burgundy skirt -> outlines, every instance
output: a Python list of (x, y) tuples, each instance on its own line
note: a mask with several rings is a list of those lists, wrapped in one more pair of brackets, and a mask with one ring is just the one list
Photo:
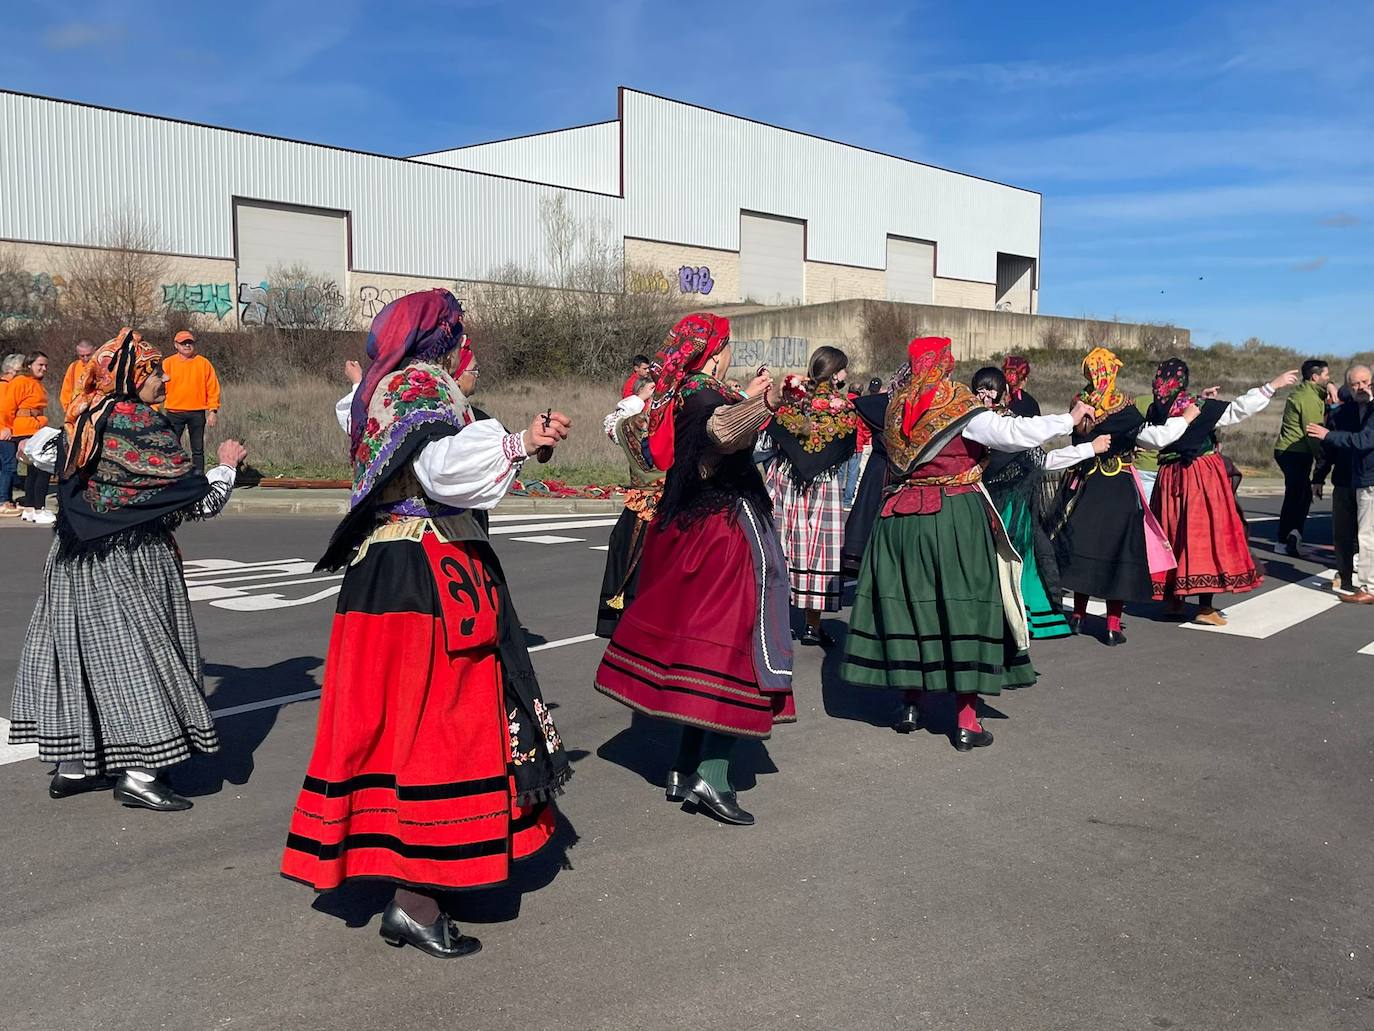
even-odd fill
[(796, 721), (791, 685), (792, 654), (787, 622), (787, 574), (775, 528), (744, 503), (735, 512), (711, 514), (684, 526), (655, 520), (646, 533), (637, 597), (626, 607), (596, 674), (595, 689), (637, 711), (668, 720), (749, 738), (767, 738), (774, 723)]
[(460, 565), (473, 585), (489, 580), (479, 556), (463, 543), (444, 543), (428, 533), (424, 543), (406, 540), (372, 544), (362, 561), (348, 568), (333, 625), (314, 748), (291, 821), (281, 873), (324, 891), (352, 878), (379, 878), (417, 887), (452, 889), (495, 884), (508, 879), (510, 863), (538, 851), (553, 835), (555, 812), (548, 802), (522, 809), (513, 800), (511, 737), (502, 688), (494, 592), (473, 591), (459, 620), (444, 621), (434, 571), (442, 563)]
[(1215, 452), (1186, 464), (1179, 462), (1161, 464), (1151, 505), (1177, 560), (1177, 568), (1152, 576), (1155, 599), (1204, 593), (1244, 593), (1257, 588), (1264, 579), (1249, 550), (1246, 527), (1231, 488), (1231, 482), (1221, 455)]

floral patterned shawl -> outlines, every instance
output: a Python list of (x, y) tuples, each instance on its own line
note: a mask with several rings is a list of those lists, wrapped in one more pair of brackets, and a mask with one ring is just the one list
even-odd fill
[(955, 365), (949, 338), (915, 338), (909, 345), (909, 361), (894, 376), (884, 430), (891, 468), (903, 476), (929, 459), (935, 445), (943, 445), (953, 431), (985, 407), (967, 386), (950, 378)]
[(1095, 418), (1099, 420), (1117, 412), (1133, 403), (1133, 399), (1117, 388), (1116, 382), (1123, 363), (1113, 352), (1104, 347), (1097, 347), (1085, 357), (1082, 368), (1087, 384), (1079, 396), (1087, 404), (1093, 407)]

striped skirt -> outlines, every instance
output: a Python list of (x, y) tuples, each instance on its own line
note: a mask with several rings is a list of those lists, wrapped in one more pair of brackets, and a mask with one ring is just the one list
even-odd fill
[(799, 489), (791, 478), (791, 465), (783, 460), (777, 460), (768, 467), (767, 485), (774, 504), (774, 515), (788, 564), (791, 604), (798, 608), (831, 612), (840, 611), (843, 585), (841, 552), (844, 538), (841, 482), (833, 475), (812, 481), (805, 490)]
[(22, 647), (11, 715), (10, 744), (37, 743), (43, 761), (81, 761), (88, 776), (131, 767), (162, 768), (181, 762), (195, 752), (216, 752), (220, 744), (202, 690), (202, 664), (197, 635), (177, 553), (170, 537), (151, 537), (137, 544), (77, 558), (59, 557), (56, 539), (46, 562), (43, 593), (36, 606)]

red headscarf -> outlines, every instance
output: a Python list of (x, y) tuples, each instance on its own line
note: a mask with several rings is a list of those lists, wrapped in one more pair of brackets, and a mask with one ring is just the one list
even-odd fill
[(1002, 370), (1007, 381), (1011, 400), (1019, 400), (1022, 393), (1022, 385), (1029, 376), (1031, 371), (1028, 360), (1024, 356), (1009, 354), (1004, 360)]
[(902, 426), (904, 434), (910, 435), (915, 425), (934, 403), (942, 382), (947, 382), (955, 366), (950, 338), (937, 337), (914, 338), (908, 346), (909, 364), (897, 378), (912, 383), (913, 391), (904, 403)]
[(655, 390), (650, 406), (648, 424), (649, 449), (655, 468), (665, 471), (672, 466), (675, 440), (674, 420), (680, 401), (680, 389), (687, 378), (697, 372), (729, 343), (729, 320), (709, 313), (694, 313), (683, 318), (672, 329), (650, 367), (656, 375)]

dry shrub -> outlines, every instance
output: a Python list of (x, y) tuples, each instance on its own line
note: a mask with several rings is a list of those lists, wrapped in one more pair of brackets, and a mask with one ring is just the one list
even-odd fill
[(61, 301), (64, 318), (78, 324), (105, 327), (104, 332), (109, 337), (121, 326), (131, 326), (146, 331), (160, 329), (163, 310), (158, 291), (170, 268), (169, 260), (160, 253), (166, 249), (163, 239), (153, 224), (134, 212), (108, 215), (91, 235), (99, 249), (72, 249), (63, 272), (66, 282)]
[(890, 302), (871, 300), (863, 303), (860, 318), (860, 330), (868, 348), (868, 364), (877, 370), (884, 370), (878, 374), (883, 377), (888, 376), (907, 360), (909, 342), (922, 334), (916, 312), (909, 307)]

